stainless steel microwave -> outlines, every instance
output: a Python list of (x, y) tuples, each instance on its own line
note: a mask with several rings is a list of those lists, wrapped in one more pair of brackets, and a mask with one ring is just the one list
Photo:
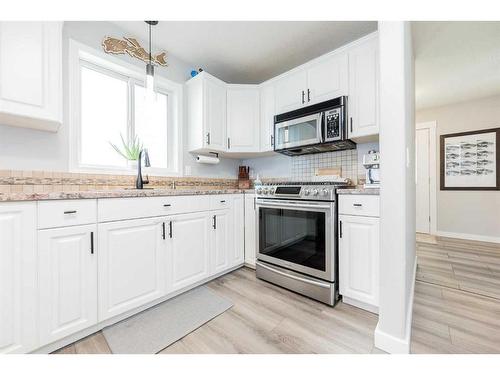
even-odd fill
[(356, 148), (356, 144), (347, 138), (347, 116), (346, 112), (347, 104), (347, 97), (343, 96), (337, 98), (282, 114), (276, 115), (274, 119), (274, 151), (291, 156), (324, 152), (352, 149)]

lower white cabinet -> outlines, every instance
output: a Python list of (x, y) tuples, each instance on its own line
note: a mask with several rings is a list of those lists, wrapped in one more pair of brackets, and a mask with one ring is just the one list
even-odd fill
[(36, 283), (36, 203), (32, 202), (26, 203), (6, 203), (0, 204), (0, 353), (25, 353), (37, 347), (36, 314), (37, 289)]
[(232, 246), (229, 252), (229, 266), (231, 267), (239, 265), (244, 263), (244, 243), (245, 239), (244, 224), (245, 215), (244, 213), (245, 197), (243, 194), (234, 195), (233, 201), (232, 224), (233, 228), (232, 233)]
[(39, 289), (39, 325), (40, 345), (44, 345), (91, 326), (97, 323), (97, 266), (96, 241), (97, 225), (76, 226), (38, 231), (38, 267)]
[(377, 312), (379, 300), (379, 218), (375, 217), (346, 215), (339, 215), (339, 285), (340, 293), (343, 297), (345, 302), (350, 303), (374, 312)]
[(234, 243), (234, 235), (233, 216), (231, 210), (227, 209), (212, 212), (211, 244), (212, 246), (212, 273), (215, 274), (221, 272), (230, 267), (230, 263), (232, 256), (230, 258), (230, 252), (233, 253)]
[(245, 195), (244, 222), (244, 262), (249, 265), (255, 266), (256, 262), (257, 247), (256, 224), (256, 212), (255, 199), (256, 199), (254, 194)]
[(150, 218), (98, 224), (98, 265), (99, 299), (99, 321), (107, 319), (160, 298), (166, 294), (166, 242), (163, 238), (163, 222), (161, 218)]
[(167, 218), (167, 230), (169, 239), (167, 267), (168, 267), (168, 278), (169, 291), (174, 291), (190, 285), (209, 277), (210, 273), (210, 235), (211, 219), (210, 212), (199, 212), (193, 213), (178, 215)]

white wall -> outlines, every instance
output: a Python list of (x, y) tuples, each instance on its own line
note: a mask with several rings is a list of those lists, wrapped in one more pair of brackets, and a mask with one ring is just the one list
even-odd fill
[[(43, 170), (68, 171), (69, 158), (68, 105), (68, 40), (71, 38), (97, 49), (101, 49), (101, 42), (105, 36), (122, 37), (128, 35), (113, 24), (106, 22), (85, 22), (65, 22), (63, 30), (63, 85), (64, 111), (63, 124), (58, 132), (54, 134), (34, 130), (9, 127), (0, 124), (0, 169), (29, 170)], [(236, 177), (239, 160), (225, 160), (216, 166), (197, 164), (192, 156), (184, 152), (184, 163), (191, 166), (191, 175), (198, 176), (227, 177)], [(156, 69), (155, 73), (176, 82), (185, 82), (190, 76), (191, 67), (186, 63), (172, 55), (168, 55), (168, 67)], [(139, 66), (145, 66), (142, 62), (124, 55), (114, 55), (119, 58)]]
[(463, 236), (473, 239), (500, 242), (500, 191), (441, 191), (439, 180), (440, 161), (439, 142), (439, 135), (500, 127), (500, 95), (466, 102), (420, 110), (416, 114), (416, 122), (436, 121), (437, 136), (436, 149), (437, 160), (436, 171), (437, 190), (431, 193), (437, 194), (437, 226), (438, 234)]
[(380, 284), (379, 320), (375, 333), (375, 345), (382, 350), (393, 353), (408, 353), (410, 348), (411, 324), (415, 258), (415, 177), (414, 144), (415, 136), (414, 113), (414, 80), (411, 35), (411, 27), (409, 22), (379, 22), (380, 80), (380, 138), (381, 166), (380, 215)]

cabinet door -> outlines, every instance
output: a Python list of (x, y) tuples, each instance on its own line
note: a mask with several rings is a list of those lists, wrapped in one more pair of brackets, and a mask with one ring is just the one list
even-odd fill
[(256, 259), (257, 244), (256, 227), (256, 215), (255, 196), (245, 194), (245, 213), (244, 223), (245, 239), (244, 260), (246, 264), (255, 265)]
[(35, 221), (36, 213), (36, 203), (31, 202), (27, 203), (10, 203), (0, 204), (0, 353), (25, 353), (37, 347), (36, 307), (37, 293), (36, 270), (36, 225)]
[(378, 306), (379, 291), (379, 218), (357, 216), (339, 215), (339, 288), (342, 295), (374, 306)]
[(232, 232), (233, 234), (232, 239), (233, 243), (229, 250), (229, 266), (231, 267), (243, 264), (244, 262), (244, 257), (245, 229), (245, 225), (244, 221), (245, 217), (244, 209), (245, 205), (245, 198), (243, 194), (238, 194), (233, 196), (233, 203), (232, 222), (233, 228)]
[(349, 138), (355, 138), (373, 136), (379, 134), (378, 119), (378, 49), (377, 38), (373, 38), (358, 46), (349, 51), (349, 98), (348, 102), (349, 122)]
[(269, 84), (262, 87), (260, 93), (260, 149), (262, 152), (271, 151), (274, 149), (274, 126), (275, 106), (275, 89), (273, 85)]
[(313, 65), (307, 70), (307, 87), (308, 91), (306, 97), (306, 102), (309, 105), (321, 102), (341, 96), (347, 95), (348, 91), (348, 60), (347, 53), (343, 53), (328, 58)]
[(99, 292), (99, 320), (101, 321), (145, 304), (166, 295), (166, 240), (163, 241), (162, 220), (158, 218), (142, 219), (99, 224), (98, 248)]
[(38, 264), (39, 286), (39, 319), (40, 345), (44, 345), (93, 325), (97, 323), (97, 247), (94, 242), (97, 238), (97, 225), (86, 225), (38, 231)]
[(233, 248), (234, 240), (233, 221), (231, 209), (212, 211), (211, 249), (212, 259), (212, 267), (211, 274), (216, 274), (229, 268), (231, 265), (230, 261), (232, 261), (234, 252)]
[(205, 141), (207, 148), (218, 151), (225, 151), (227, 142), (226, 131), (226, 88), (225, 84), (220, 83), (210, 78), (205, 78), (205, 90), (204, 95), (206, 128)]
[(250, 85), (247, 87), (243, 86), (231, 87), (227, 89), (227, 125), (228, 137), (227, 146), (228, 152), (255, 152), (259, 151), (259, 122), (260, 118), (259, 103), (259, 91), (256, 86)]
[(211, 217), (209, 212), (194, 213), (172, 216), (167, 223), (168, 228), (171, 224), (171, 231), (168, 229), (170, 245), (168, 251), (168, 263), (169, 291), (177, 290), (195, 283), (208, 277), (209, 276), (210, 254), (210, 239)]
[(39, 123), (33, 122), (33, 118), (56, 123), (53, 128), (47, 124), (47, 130), (56, 130), (62, 119), (62, 22), (0, 22), (0, 117), (2, 112), (20, 116), (14, 120), (9, 116), (7, 118), (13, 125), (43, 128), (43, 121)]
[(276, 82), (275, 90), (276, 113), (279, 114), (299, 108), (306, 104), (307, 84), (307, 74), (306, 70), (300, 70), (287, 75)]

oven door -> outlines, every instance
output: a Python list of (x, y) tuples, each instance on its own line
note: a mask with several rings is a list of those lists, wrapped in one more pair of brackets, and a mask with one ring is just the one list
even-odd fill
[(291, 120), (275, 123), (275, 150), (281, 150), (296, 147), (321, 143), (322, 139), (322, 120), (323, 112)]
[(257, 199), (258, 213), (258, 250), (257, 259), (332, 282), (336, 281), (334, 261), (335, 257), (334, 224), (334, 203), (293, 201), (274, 199)]

